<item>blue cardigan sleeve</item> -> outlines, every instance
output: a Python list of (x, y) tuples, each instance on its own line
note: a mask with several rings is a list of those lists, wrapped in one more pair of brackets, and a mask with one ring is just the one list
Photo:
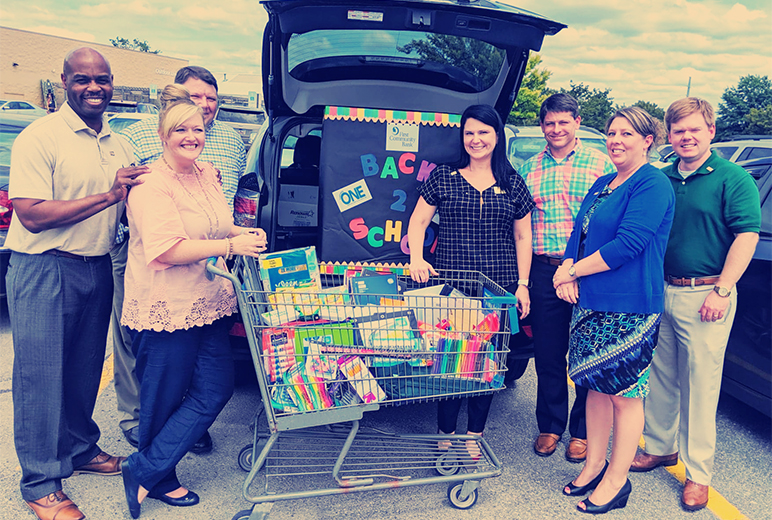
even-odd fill
[(667, 177), (651, 165), (643, 165), (649, 171), (639, 171), (627, 182), (628, 200), (626, 208), (614, 239), (600, 247), (599, 251), (604, 261), (611, 269), (615, 269), (640, 254), (659, 229), (667, 213), (672, 211), (675, 201), (675, 197), (671, 182)]

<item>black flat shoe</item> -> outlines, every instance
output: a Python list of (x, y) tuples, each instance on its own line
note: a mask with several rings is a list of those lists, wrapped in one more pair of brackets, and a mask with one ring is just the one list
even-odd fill
[(138, 449), (139, 441), (139, 428), (140, 427), (136, 426), (124, 431), (123, 430), (123, 434), (128, 443), (133, 447)]
[(178, 507), (183, 507), (192, 506), (198, 504), (200, 500), (199, 496), (194, 491), (189, 491), (186, 495), (177, 498), (171, 497), (165, 494), (150, 492), (147, 497), (162, 501), (168, 505)]
[(138, 493), (140, 484), (134, 477), (129, 467), (128, 460), (124, 460), (121, 465), (122, 475), (126, 499), (132, 519), (139, 519), (141, 512), (141, 505), (138, 499)]
[[(580, 487), (573, 484), (573, 481), (568, 483), (563, 489), (563, 494), (567, 496), (582, 496), (595, 489), (601, 481), (608, 467), (608, 461), (605, 461), (605, 465), (599, 474), (587, 484)], [(565, 488), (569, 488), (569, 492), (567, 494)]]
[(611, 510), (625, 507), (632, 490), (631, 482), (627, 478), (626, 482), (614, 498), (604, 505), (595, 505), (588, 498), (580, 502), (585, 504), (586, 509), (581, 509), (577, 504), (577, 509), (582, 512), (590, 514), (604, 514)]

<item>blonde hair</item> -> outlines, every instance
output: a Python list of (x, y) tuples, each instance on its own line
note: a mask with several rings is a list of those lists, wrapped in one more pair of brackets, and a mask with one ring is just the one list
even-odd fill
[(713, 107), (708, 101), (695, 97), (686, 97), (673, 102), (668, 108), (665, 115), (665, 124), (669, 133), (672, 124), (697, 112), (701, 113), (708, 127), (714, 126), (715, 122), (715, 115)]
[(651, 135), (653, 138), (651, 145), (646, 149), (647, 155), (653, 146), (662, 140), (661, 122), (654, 119), (648, 112), (641, 108), (636, 106), (622, 108), (616, 111), (607, 121), (605, 128), (605, 133), (608, 134), (609, 129), (614, 119), (620, 117), (626, 119), (631, 125), (636, 132), (644, 137)]
[(203, 123), (203, 111), (191, 100), (189, 92), (183, 85), (175, 84), (169, 84), (162, 91), (160, 95), (161, 109), (159, 116), (159, 133), (162, 138), (168, 138), (177, 127), (190, 118), (197, 114), (201, 117)]

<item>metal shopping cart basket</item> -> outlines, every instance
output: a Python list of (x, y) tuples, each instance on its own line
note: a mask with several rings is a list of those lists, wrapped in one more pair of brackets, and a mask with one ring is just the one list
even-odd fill
[[(500, 475), (503, 467), (484, 438), (475, 435), (397, 434), (359, 427), (364, 413), (384, 407), (479, 395), (503, 389), (509, 334), (518, 331), (514, 297), (482, 274), (468, 271), (442, 271), (424, 284), (411, 281), (406, 269), (377, 269), (373, 273), (368, 267), (322, 266), (317, 286), (300, 290), (265, 290), (256, 258), (239, 257), (231, 273), (222, 271), (209, 262), (209, 272), (227, 278), (234, 284), (259, 386), (268, 433), (263, 437), (255, 417), (254, 442), (243, 449), (238, 462), (249, 472), (243, 487), (244, 499), (257, 505), (283, 500), (429, 484), (447, 484), (450, 504), (463, 510), (476, 504), (480, 480)], [(270, 507), (258, 507), (238, 513), (234, 519), (265, 518)], [(356, 286), (364, 287), (394, 284), (400, 289), (381, 292), (351, 291)], [(262, 486), (261, 494), (251, 491)]]

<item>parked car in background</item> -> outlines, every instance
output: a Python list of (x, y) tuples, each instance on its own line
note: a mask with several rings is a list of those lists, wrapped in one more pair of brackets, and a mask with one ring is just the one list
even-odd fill
[(154, 114), (146, 113), (121, 113), (112, 115), (108, 119), (108, 123), (112, 132), (120, 132), (129, 126), (141, 120), (154, 117)]
[(12, 100), (6, 101), (0, 100), (0, 110), (4, 114), (26, 115), (30, 115), (36, 118), (47, 114), (46, 110), (26, 101)]
[(153, 114), (158, 114), (159, 112), (158, 107), (150, 103), (141, 103), (133, 101), (112, 100), (105, 111), (105, 114), (109, 117), (118, 113), (130, 113)]
[[(510, 162), (515, 169), (519, 169), (526, 160), (542, 151), (547, 144), (540, 126), (535, 126), (519, 127), (512, 125), (506, 125), (507, 131), (507, 152)], [(607, 154), (606, 143), (606, 136), (597, 130), (586, 126), (582, 126), (577, 130), (576, 135), (581, 141), (583, 145), (595, 148)]]
[(772, 157), (738, 162), (755, 177), (759, 190), (762, 215), (762, 222), (759, 240), (751, 263), (737, 284), (737, 310), (726, 351), (722, 381), (722, 390), (772, 418)]
[(742, 161), (764, 157), (772, 157), (772, 136), (736, 136), (739, 137), (748, 137), (743, 139), (735, 139), (724, 142), (715, 142), (711, 146), (720, 156), (730, 161), (735, 162)]
[(219, 107), (216, 119), (232, 126), (241, 137), (247, 147), (251, 144), (265, 119), (265, 113), (260, 109), (236, 105), (224, 105)]
[(10, 251), (4, 247), (13, 212), (13, 205), (8, 196), (8, 189), (12, 147), (16, 138), (35, 118), (25, 115), (10, 114), (5, 112), (0, 112), (0, 297), (5, 297), (6, 293), (5, 279)]

